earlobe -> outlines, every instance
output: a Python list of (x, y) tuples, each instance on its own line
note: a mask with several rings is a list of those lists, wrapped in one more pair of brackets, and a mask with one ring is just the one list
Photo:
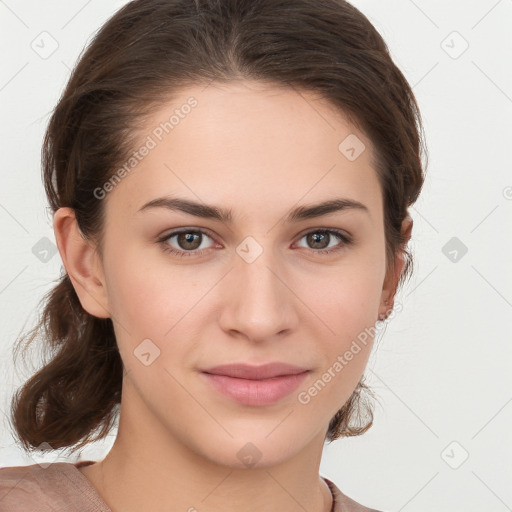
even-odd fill
[[(379, 320), (385, 320), (394, 308), (394, 300), (399, 280), (405, 264), (404, 253), (400, 250), (395, 258), (393, 270), (386, 276), (381, 297), (381, 303), (379, 309)], [(404, 239), (404, 249), (411, 236), (413, 221), (409, 214), (407, 214), (402, 223), (401, 232)]]
[(53, 227), (59, 252), (64, 265), (82, 306), (89, 314), (101, 318), (107, 318), (111, 316), (108, 307), (108, 298), (101, 261), (93, 243), (85, 238), (80, 231), (76, 219), (74, 209), (66, 207), (58, 209), (54, 214), (53, 221)]

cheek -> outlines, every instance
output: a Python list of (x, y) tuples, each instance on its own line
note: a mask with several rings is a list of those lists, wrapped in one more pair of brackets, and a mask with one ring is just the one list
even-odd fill
[(169, 394), (180, 393), (179, 387), (166, 370), (172, 367), (172, 362), (182, 362), (188, 349), (186, 343), (173, 343), (173, 339), (182, 339), (182, 330), (186, 324), (186, 313), (189, 308), (180, 293), (181, 285), (171, 275), (163, 276), (161, 272), (147, 267), (142, 261), (138, 262), (133, 258), (125, 257), (121, 263), (112, 268), (109, 277), (109, 297), (118, 347), (126, 371), (132, 376), (131, 385), (138, 389), (138, 394), (149, 400), (154, 397), (155, 413), (164, 414), (163, 410), (159, 412), (157, 407), (167, 403), (164, 399), (164, 388)]
[(361, 267), (352, 266), (348, 272), (341, 271), (338, 278), (333, 278), (317, 281), (318, 286), (316, 294), (308, 293), (311, 303), (320, 320), (322, 336), (317, 336), (318, 343), (317, 350), (321, 351), (324, 363), (315, 377), (300, 390), (304, 393), (298, 396), (298, 402), (313, 408), (318, 407), (318, 414), (325, 414), (323, 407), (332, 409), (327, 414), (333, 414), (350, 396), (364, 372), (372, 347), (380, 300), (383, 267), (377, 265), (372, 268), (361, 264)]
[(106, 267), (106, 278), (110, 310), (122, 339), (130, 338), (132, 344), (140, 343), (144, 338), (159, 339), (173, 324), (173, 319), (168, 314), (180, 303), (175, 291), (180, 289), (179, 283), (173, 282), (173, 275), (164, 275), (155, 269), (141, 251), (136, 249), (130, 250), (129, 246), (119, 243), (118, 248), (111, 251)]
[(357, 265), (348, 265), (320, 279), (316, 278), (315, 282), (317, 286), (312, 291), (311, 287), (303, 288), (302, 292), (326, 328), (325, 332), (331, 332), (330, 338), (338, 346), (357, 336), (362, 330), (375, 324), (378, 318), (378, 312), (382, 290), (382, 283), (384, 268), (381, 264), (361, 262)]
[(207, 301), (201, 301), (215, 282), (214, 277), (210, 276), (201, 287), (197, 282), (197, 272), (190, 267), (173, 268), (169, 265), (158, 265), (139, 250), (130, 251), (122, 249), (122, 257), (116, 258), (114, 253), (110, 259), (111, 263), (106, 270), (109, 304), (116, 328), (116, 335), (120, 349), (133, 352), (145, 339), (150, 339), (161, 351), (161, 361), (169, 357), (169, 352), (172, 346), (172, 354), (177, 358), (181, 357), (179, 352), (187, 347), (186, 343), (170, 343), (176, 338), (185, 341), (185, 337), (194, 337), (203, 315), (198, 313)]
[(152, 276), (140, 271), (135, 271), (133, 267), (128, 267), (129, 262), (125, 260), (122, 264), (116, 266), (115, 270), (110, 273), (108, 282), (109, 298), (109, 304), (111, 308), (111, 312), (118, 322), (124, 326), (130, 332), (134, 330), (139, 331), (146, 325), (151, 325), (155, 318), (159, 316), (159, 304), (162, 304), (163, 297), (159, 297), (159, 291), (154, 285), (152, 281)]

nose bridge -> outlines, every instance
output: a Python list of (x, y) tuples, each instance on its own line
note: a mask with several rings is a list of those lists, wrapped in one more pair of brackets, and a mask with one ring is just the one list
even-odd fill
[(292, 300), (293, 295), (284, 283), (283, 271), (274, 251), (268, 247), (264, 248), (253, 239), (241, 243), (237, 248), (237, 253), (228, 286), (230, 290), (228, 301), (224, 304), (225, 310), (222, 316), (224, 329), (240, 331), (252, 340), (268, 338), (286, 329), (293, 328), (294, 316)]

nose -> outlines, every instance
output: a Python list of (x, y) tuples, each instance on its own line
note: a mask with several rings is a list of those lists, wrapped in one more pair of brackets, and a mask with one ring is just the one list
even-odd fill
[(293, 280), (290, 275), (282, 266), (277, 263), (270, 250), (266, 250), (255, 260), (250, 263), (237, 255), (234, 262), (234, 267), (223, 282), (222, 301), (222, 308), (219, 321), (221, 328), (232, 336), (244, 337), (254, 342), (261, 342), (276, 339), (278, 335), (293, 331), (296, 327), (298, 322), (297, 306), (300, 302), (294, 293), (293, 286)]

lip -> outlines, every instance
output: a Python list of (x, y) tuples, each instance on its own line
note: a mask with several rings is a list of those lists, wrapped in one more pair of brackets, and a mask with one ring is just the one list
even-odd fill
[(309, 370), (284, 363), (272, 363), (260, 366), (252, 366), (244, 364), (221, 365), (200, 372), (210, 385), (218, 392), (244, 405), (257, 406), (269, 405), (276, 402), (292, 393), (300, 384), (309, 373)]
[(261, 365), (255, 366), (244, 363), (225, 364), (209, 368), (201, 371), (206, 373), (253, 380), (260, 380), (289, 375), (295, 375), (307, 371), (307, 368), (303, 368), (290, 364), (279, 362), (274, 362)]

